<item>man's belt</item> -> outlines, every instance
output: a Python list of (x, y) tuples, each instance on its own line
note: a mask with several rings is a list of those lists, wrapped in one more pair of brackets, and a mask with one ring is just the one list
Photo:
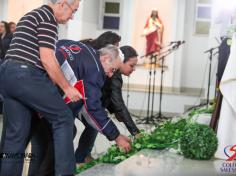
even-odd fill
[(31, 66), (36, 67), (38, 68), (35, 64), (26, 60), (16, 58), (12, 59), (14, 58), (8, 58), (10, 59), (5, 59), (7, 60), (16, 62), (27, 65), (28, 66), (30, 66), (33, 67)]

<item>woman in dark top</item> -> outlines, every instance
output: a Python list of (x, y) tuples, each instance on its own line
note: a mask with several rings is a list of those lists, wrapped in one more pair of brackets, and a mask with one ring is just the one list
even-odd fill
[(12, 33), (10, 31), (8, 23), (4, 21), (1, 21), (0, 24), (0, 59), (3, 60), (5, 56), (6, 52), (9, 48), (12, 38)]
[(116, 71), (111, 78), (106, 81), (103, 88), (103, 98), (102, 96), (103, 106), (106, 107), (109, 111), (110, 113), (114, 113), (116, 117), (120, 122), (124, 122), (125, 125), (131, 134), (132, 135), (134, 136), (140, 133), (138, 129), (134, 123), (126, 106), (123, 99), (122, 94), (122, 89), (123, 83), (122, 74), (126, 76), (130, 76), (130, 74), (134, 71), (138, 60), (137, 57), (137, 52), (130, 46), (122, 46), (120, 49), (122, 52), (124, 56), (123, 64), (121, 66), (120, 70)]
[[(133, 136), (139, 136), (140, 131), (139, 130), (132, 119), (122, 97), (122, 90), (123, 82), (121, 74), (128, 76), (134, 71), (137, 63), (137, 52), (130, 46), (124, 46), (120, 48), (120, 49), (124, 56), (123, 64), (121, 66), (120, 70), (116, 71), (111, 78), (107, 79), (103, 87), (102, 101), (103, 105), (110, 113), (115, 115), (118, 120), (119, 121), (124, 123), (126, 127)], [(77, 148), (75, 153), (77, 165), (78, 168), (81, 164), (81, 163), (85, 163), (89, 162), (93, 159), (91, 156), (91, 152), (98, 132), (94, 129), (88, 125), (87, 125), (85, 129), (80, 137), (78, 148)]]

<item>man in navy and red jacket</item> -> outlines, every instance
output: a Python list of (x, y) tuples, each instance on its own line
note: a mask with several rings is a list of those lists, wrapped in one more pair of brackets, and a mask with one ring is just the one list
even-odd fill
[[(81, 111), (85, 112), (86, 116), (85, 115), (86, 122), (103, 134), (110, 140), (116, 140), (119, 136), (121, 137), (119, 132), (116, 126), (108, 116), (105, 109), (102, 105), (101, 99), (102, 95), (102, 88), (107, 76), (110, 77), (112, 76), (114, 71), (118, 69), (120, 65), (119, 53), (118, 48), (112, 45), (103, 48), (98, 52), (89, 46), (82, 43), (68, 40), (62, 40), (57, 43), (56, 57), (67, 80), (74, 84), (75, 80), (83, 80), (84, 90), (85, 99), (77, 103), (71, 103), (69, 104), (75, 116)], [(129, 147), (123, 148), (128, 152)]]

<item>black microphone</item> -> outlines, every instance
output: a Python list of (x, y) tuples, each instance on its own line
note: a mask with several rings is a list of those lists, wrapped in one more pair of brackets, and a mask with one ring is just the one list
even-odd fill
[(183, 41), (179, 41), (175, 42), (175, 46), (174, 44), (173, 48), (177, 48), (181, 45), (185, 43), (184, 39)]
[(185, 43), (184, 39), (182, 42), (181, 40), (178, 44), (178, 46), (184, 44)]
[(180, 43), (182, 41), (178, 40), (180, 41), (174, 41), (170, 42), (170, 45)]
[(213, 52), (213, 50), (218, 49), (219, 49), (219, 46), (211, 48), (208, 50), (204, 51), (204, 53), (211, 52)]
[(178, 41), (173, 41), (169, 42), (170, 43), (166, 46), (172, 46), (170, 45), (180, 42)]
[(180, 45), (186, 42), (183, 40), (184, 41), (179, 40), (177, 41), (171, 41), (168, 46), (171, 46), (173, 44)]
[(145, 55), (139, 57), (142, 58), (152, 55), (158, 51), (153, 51), (151, 52), (145, 54)]

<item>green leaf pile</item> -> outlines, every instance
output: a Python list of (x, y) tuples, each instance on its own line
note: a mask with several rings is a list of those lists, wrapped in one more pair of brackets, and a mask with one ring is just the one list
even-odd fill
[(205, 160), (209, 160), (213, 156), (217, 149), (218, 144), (217, 139), (217, 138), (214, 131), (206, 125), (198, 124), (190, 124), (186, 129), (185, 127), (184, 135), (181, 137), (180, 142), (181, 152), (183, 153), (184, 157), (194, 159)]
[(156, 127), (156, 129), (152, 132), (151, 136), (151, 140), (150, 144), (153, 144), (154, 146), (155, 147), (151, 148), (147, 146), (147, 148), (154, 149), (158, 149), (173, 148), (178, 149), (179, 140), (182, 136), (184, 132), (185, 128), (185, 127), (187, 124), (187, 120), (185, 119), (180, 119), (179, 121), (175, 122), (171, 122), (170, 120)]
[(141, 137), (133, 140), (132, 143), (132, 148), (130, 152), (126, 153), (118, 148), (116, 145), (112, 145), (108, 150), (106, 154), (97, 159), (78, 168), (77, 168), (76, 172), (77, 174), (97, 164), (102, 163), (108, 163), (117, 164), (128, 158), (136, 153), (142, 149), (156, 149), (160, 150), (168, 148), (181, 149), (180, 153), (182, 153), (186, 158), (197, 159), (210, 159), (214, 154), (217, 148), (217, 139), (215, 134), (212, 129), (205, 125), (201, 125), (196, 123), (192, 123), (190, 118), (197, 114), (202, 113), (210, 113), (214, 110), (211, 108), (206, 109), (200, 109), (194, 110), (188, 114), (189, 118), (185, 119), (181, 119), (175, 122), (169, 120), (159, 125), (150, 133), (148, 133), (142, 130), (141, 133)]
[(214, 106), (210, 106), (209, 108), (200, 108), (192, 110), (188, 115), (190, 119), (191, 118), (195, 115), (204, 114), (202, 113), (208, 114), (212, 114), (214, 110)]

